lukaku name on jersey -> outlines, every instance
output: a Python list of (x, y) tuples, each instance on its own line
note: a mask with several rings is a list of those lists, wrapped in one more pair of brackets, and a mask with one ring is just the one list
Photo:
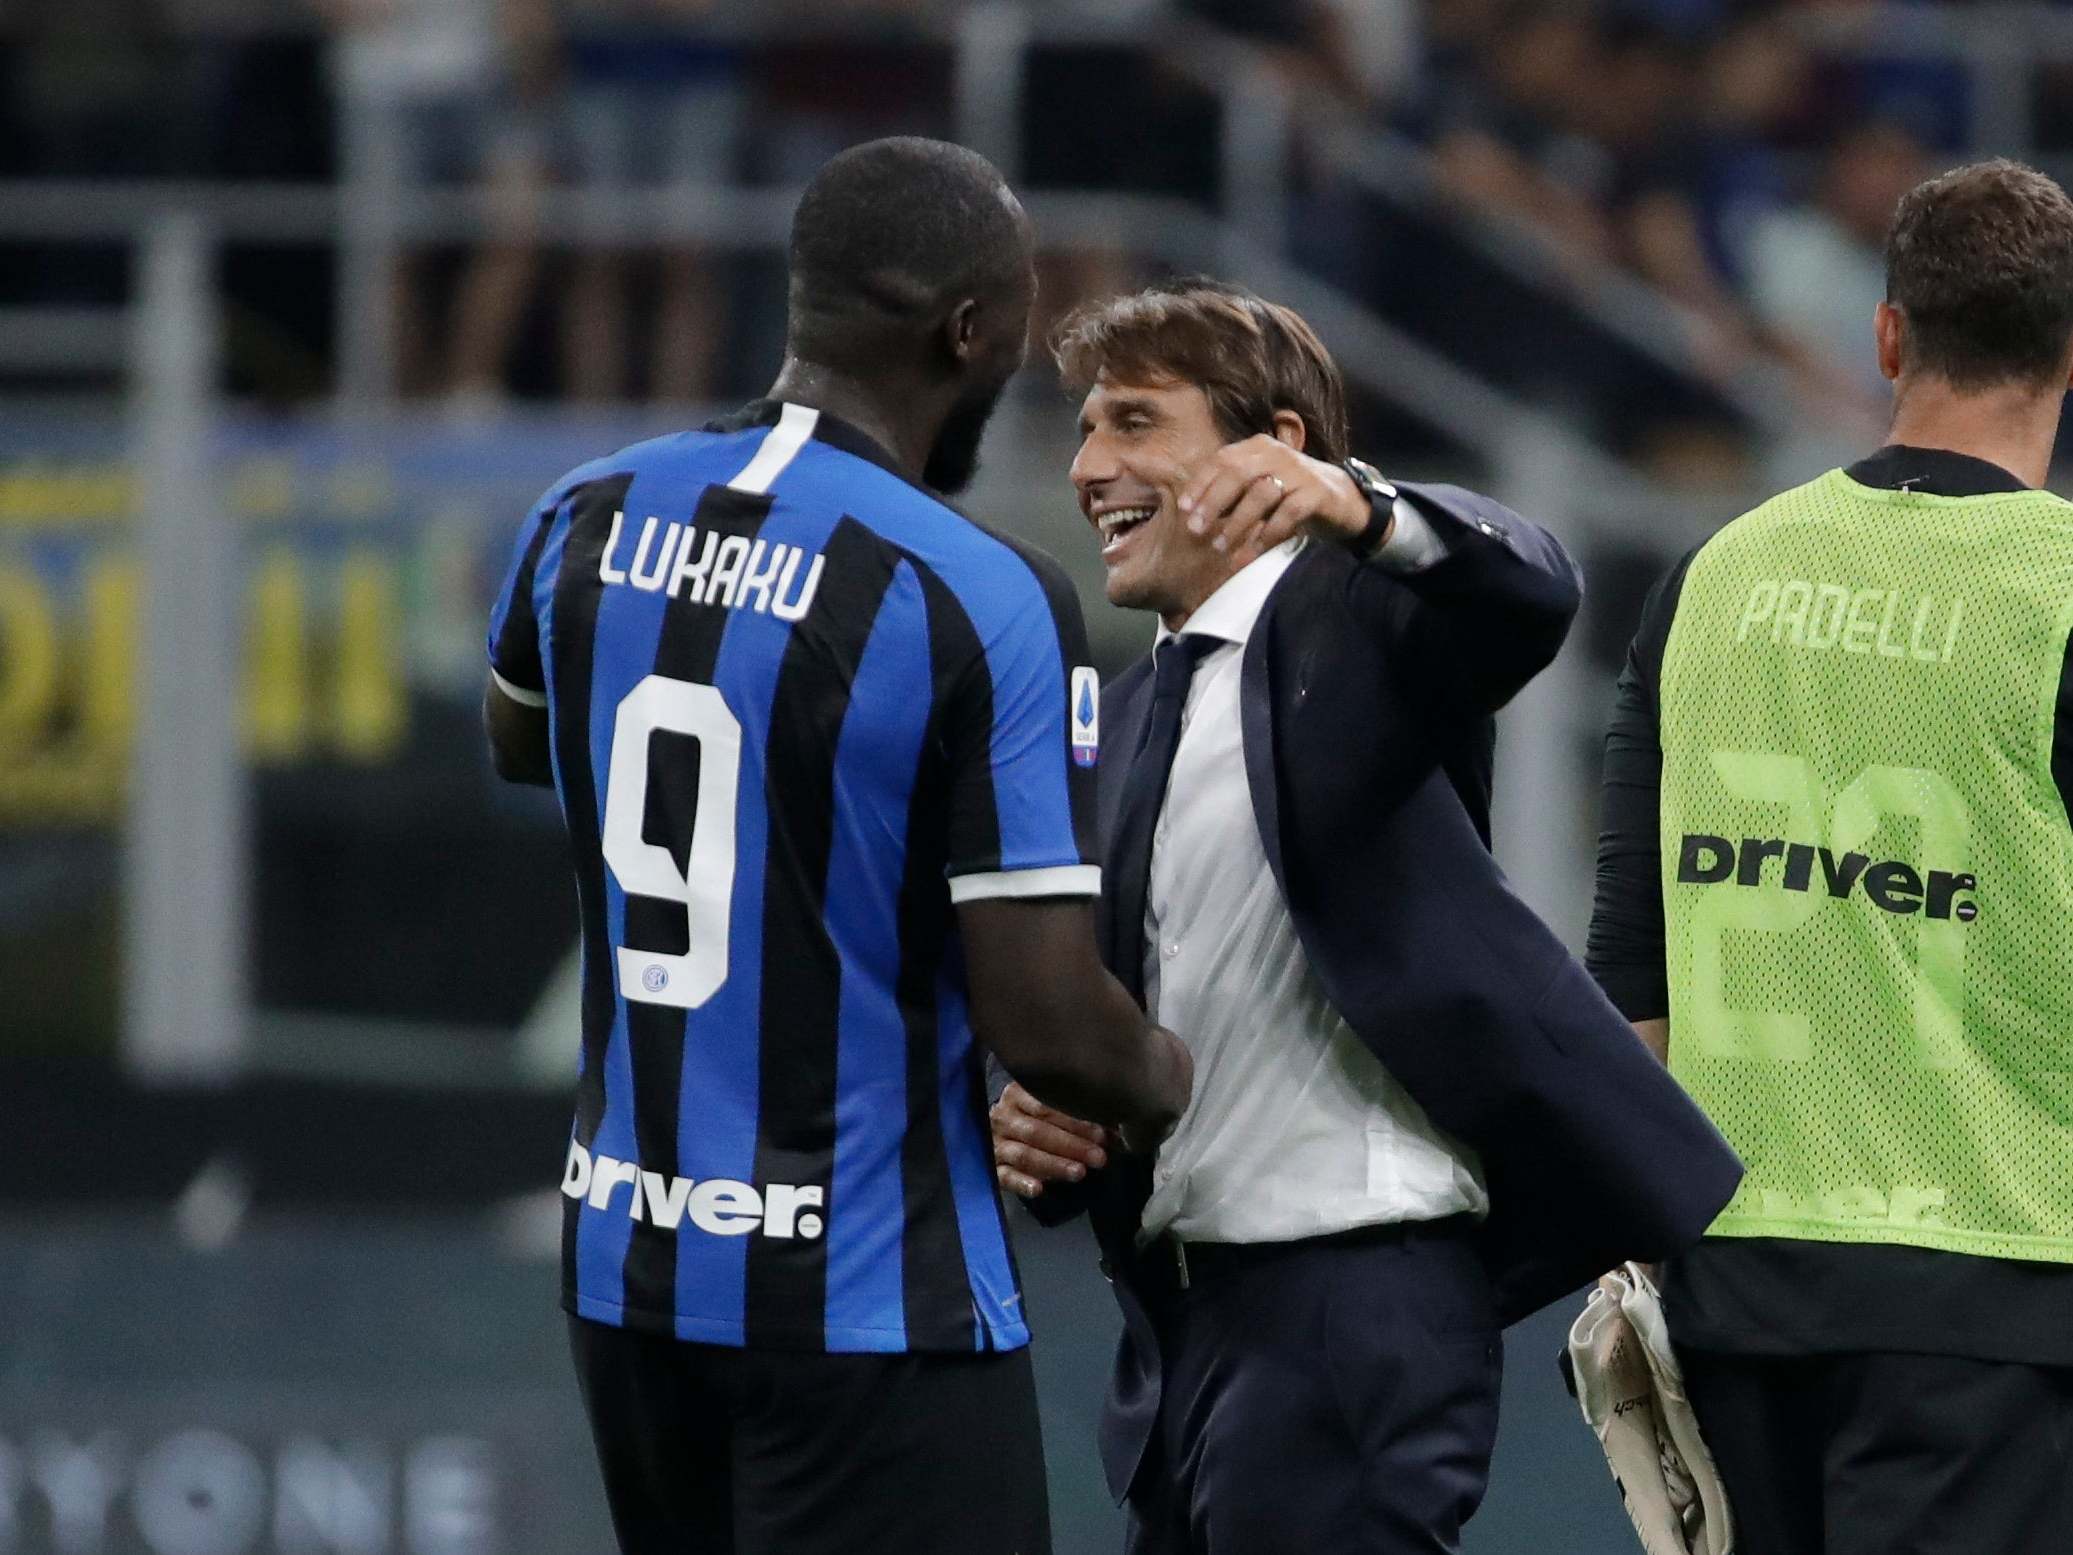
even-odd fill
[(1068, 699), (1095, 694), (1075, 595), (1055, 563), (977, 525), (895, 472), (891, 457), (852, 427), (799, 405), (761, 403), (714, 427), (644, 443), (570, 473), (529, 515), (490, 625), (491, 668), (508, 695), (547, 708), (555, 780), (576, 863), (583, 952), (581, 1069), (564, 1179), (564, 1303), (580, 1317), (708, 1343), (838, 1351), (1011, 1349), (1028, 1340), (997, 1192), (953, 903), (992, 895), (1093, 895), (1091, 723)]
[(672, 521), (663, 527), (660, 545), (653, 543), (662, 520), (651, 515), (643, 526), (631, 560), (624, 566), (613, 565), (624, 521), (623, 513), (615, 511), (606, 544), (599, 558), (598, 577), (603, 585), (624, 584), (650, 592), (661, 590), (673, 599), (682, 595), (693, 603), (770, 612), (785, 621), (798, 622), (810, 609), (821, 578), (825, 558), (815, 553), (806, 567), (803, 582), (798, 579), (805, 554), (801, 547), (745, 537)]

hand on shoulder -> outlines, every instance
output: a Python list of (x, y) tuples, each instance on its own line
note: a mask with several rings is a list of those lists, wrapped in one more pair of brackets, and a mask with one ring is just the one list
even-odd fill
[(1320, 532), (1344, 544), (1361, 538), (1373, 514), (1368, 498), (1344, 467), (1311, 457), (1273, 436), (1260, 434), (1222, 447), (1204, 463), (1180, 498), (1180, 511), (1192, 533), (1209, 536), (1213, 548), (1233, 554), (1241, 566), (1305, 529)]

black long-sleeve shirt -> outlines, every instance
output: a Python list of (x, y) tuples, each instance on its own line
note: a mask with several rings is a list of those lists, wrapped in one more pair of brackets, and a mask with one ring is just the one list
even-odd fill
[[(1888, 1350), (2073, 1366), (2073, 1266), (1979, 1257), (1900, 1245), (1827, 1243), (1781, 1238), (1710, 1238), (1667, 1268), (1665, 1294), (1680, 1344), (1730, 1353), (1787, 1354)], [(1617, 1007), (1636, 1022), (1670, 1015), (1660, 851), (1660, 684), (1664, 656), (1688, 567), (1702, 545), (1680, 559), (1649, 594), (1619, 682), (1606, 744), (1595, 897), (1586, 955), (1588, 967)], [(1999, 466), (1961, 454), (1894, 445), (1852, 466), (1846, 473), (1863, 485), (1959, 497), (2024, 490), (2024, 483)], [(2062, 798), (2073, 794), (2073, 651), (2060, 682), (2051, 767)]]

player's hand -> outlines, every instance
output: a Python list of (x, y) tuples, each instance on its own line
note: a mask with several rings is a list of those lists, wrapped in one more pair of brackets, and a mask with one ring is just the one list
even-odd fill
[(1082, 1180), (1088, 1170), (1105, 1167), (1107, 1134), (1104, 1128), (1043, 1105), (1018, 1083), (1011, 1082), (989, 1113), (998, 1181), (1003, 1187), (1026, 1199), (1038, 1198), (1047, 1182)]
[(1179, 499), (1180, 515), (1194, 534), (1207, 536), (1214, 548), (1231, 554), (1241, 566), (1309, 527), (1346, 542), (1361, 536), (1372, 515), (1369, 501), (1344, 468), (1308, 456), (1270, 435), (1261, 434), (1222, 447), (1203, 464)]

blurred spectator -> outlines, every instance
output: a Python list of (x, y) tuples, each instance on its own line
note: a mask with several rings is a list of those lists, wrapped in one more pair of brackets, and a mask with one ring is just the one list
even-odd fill
[(1178, 0), (1178, 10), (1209, 22), (1262, 47), (1290, 84), (1299, 89), (1321, 89), (1351, 106), (1363, 107), (1391, 96), (1400, 89), (1416, 62), (1414, 44), (1416, 21), (1414, 0)]
[(1771, 344), (1798, 370), (1816, 404), (1831, 399), (1875, 411), (1889, 397), (1868, 344), (1875, 305), (1884, 297), (1884, 236), (1900, 197), (1931, 172), (1923, 147), (1908, 131), (1892, 123), (1872, 123), (1848, 132), (1827, 156), (1811, 205), (1781, 205), (1760, 218), (1750, 231), (1744, 260), (1750, 303)]
[(1411, 86), (1418, 88), (1398, 106), (1407, 114), (1415, 117), (1421, 108), (1429, 114), (1432, 107), (1471, 84), (1511, 6), (1510, 0), (1424, 0), (1417, 6), (1422, 58)]
[[(1782, 365), (1816, 422), (1858, 421), (1884, 405), (1883, 385), (1870, 377), (1864, 332), (1883, 277), (1880, 244), (1898, 196), (1928, 171), (1923, 146), (1943, 143), (1969, 110), (1963, 69), (1951, 60), (1882, 59), (1875, 51), (1817, 55), (1787, 4), (1726, 0), (1422, 0), (1422, 57), (1412, 82), (1378, 118), (1427, 145), (1439, 187), (1456, 201), (1538, 236), (1577, 287), (1571, 295), (1627, 306), (1603, 287), (1619, 269), (1638, 275), (1674, 306), (1657, 322), (1682, 331), (1683, 352), (1658, 361), (1699, 397), (1725, 395), (1676, 435), (1688, 447), (1708, 416), (1746, 417), (1752, 367)], [(1656, 397), (1633, 398), (1640, 378), (1609, 371), (1597, 381), (1618, 403), (1591, 396), (1587, 414), (1624, 429), (1622, 447), (1649, 442), (1649, 428), (1677, 421)], [(1489, 275), (1463, 275), (1419, 297), (1424, 319), (1487, 312)], [(1459, 349), (1477, 369), (1505, 382), (1506, 366), (1470, 345)], [(1500, 359), (1523, 321), (1514, 302), (1511, 327), (1490, 332)], [(1822, 160), (1816, 188), (1796, 191), (1808, 155)], [(1588, 377), (1573, 349), (1562, 354), (1573, 383)], [(1601, 317), (1594, 326), (1605, 343), (1624, 333)], [(1530, 282), (1557, 307), (1565, 288)], [(1387, 312), (1387, 296), (1362, 288)]]
[(1427, 101), (1440, 174), (1459, 196), (1486, 209), (1534, 223), (1556, 241), (1569, 259), (1599, 263), (1611, 257), (1613, 237), (1592, 189), (1602, 175), (1604, 152), (1587, 134), (1586, 105), (1591, 94), (1577, 91), (1579, 81), (1596, 81), (1601, 52), (1594, 22), (1586, 10), (1519, 0), (1502, 11), (1487, 32), (1475, 37), (1450, 79), (1431, 83), (1442, 95)]
[(1807, 144), (1812, 133), (1814, 64), (1804, 45), (1785, 27), (1772, 19), (1760, 18), (1734, 26), (1711, 45), (1700, 68), (1700, 117), (1689, 147), (1687, 193), (1692, 200), (1705, 260), (1729, 286), (1740, 286), (1739, 249), (1748, 227), (1763, 211), (1787, 199), (1786, 177), (1780, 158), (1780, 149)]
[[(24, 0), (9, 22), (20, 36), (8, 81), (11, 114), (29, 136), (28, 154), (40, 172), (61, 176), (137, 176), (178, 170), (169, 160), (178, 133), (141, 137), (135, 132), (156, 104), (162, 114), (168, 105), (169, 42), (151, 0)], [(184, 127), (161, 117), (161, 131), (177, 131)]]
[(344, 118), (344, 140), (378, 164), (357, 171), (404, 195), (438, 184), (482, 185), (490, 193), (493, 231), (461, 267), (445, 352), (434, 349), (424, 252), (406, 247), (391, 280), (391, 323), (399, 391), (444, 393), (456, 408), (473, 413), (488, 409), (503, 396), (505, 362), (530, 295), (538, 254), (535, 198), (545, 183), (548, 99), (558, 64), (548, 0), (316, 0), (334, 30), (332, 68)]
[(1405, 90), (1417, 67), (1418, 7), (1414, 0), (1314, 0), (1315, 18), (1312, 27), (1317, 59), (1328, 81), (1353, 105), (1366, 111), (1393, 100)]
[(2073, 59), (2041, 64), (2036, 80), (2035, 124), (2037, 147), (2042, 152), (2063, 154), (2073, 150)]
[(1621, 254), (1639, 274), (1690, 311), (1695, 333), (1688, 343), (1702, 366), (1723, 380), (1757, 347), (1739, 294), (1741, 243), (1750, 224), (1785, 198), (1785, 178), (1774, 145), (1803, 112), (1810, 79), (1810, 60), (1789, 32), (1766, 19), (1735, 27), (1703, 53), (1684, 80), (1689, 118), (1667, 107), (1653, 148), (1637, 148), (1614, 212)]
[[(153, 0), (6, 0), (0, 19), (7, 47), (0, 55), (0, 173), (69, 178), (168, 176), (189, 172), (196, 116), (184, 87), (181, 54), (173, 48)], [(130, 266), (120, 247), (108, 246), (85, 254), (18, 242), (0, 246), (0, 287), (7, 299), (105, 306), (125, 296)]]
[[(586, 191), (682, 204), (704, 189), (736, 183), (747, 96), (741, 46), (700, 34), (716, 0), (569, 0), (566, 13), (565, 157), (571, 180)], [(704, 401), (713, 395), (715, 360), (723, 342), (724, 300), (712, 258), (693, 244), (666, 246), (657, 257), (656, 297), (647, 388), (651, 397), (673, 403)], [(635, 365), (628, 326), (633, 256), (621, 249), (588, 246), (575, 255), (575, 278), (564, 316), (565, 380), (572, 398), (614, 401), (628, 394)]]
[[(1190, 75), (1165, 51), (1126, 40), (1053, 42), (1033, 50), (1024, 68), (1021, 133), (1023, 186), (1161, 195), (1210, 205), (1219, 191), (1220, 102), (1212, 89)], [(1090, 297), (1126, 290), (1140, 273), (1137, 259), (1121, 241), (1060, 248), (1053, 233), (1039, 254), (1039, 291), (1032, 336), (1042, 341), (1065, 314)], [(1281, 44), (1276, 28), (1290, 25), (1291, 0), (1273, 0), (1256, 8), (1236, 7), (1236, 22), (1249, 41)], [(1119, 136), (1115, 128), (1113, 104), (1129, 102), (1132, 132)], [(1131, 0), (1138, 12), (1157, 9), (1157, 1)], [(1198, 20), (1227, 21), (1215, 14)]]
[(820, 4), (793, 4), (796, 14), (810, 15), (822, 25), (801, 35), (773, 35), (771, 46), (760, 52), (761, 113), (755, 135), (756, 174), (765, 181), (799, 185), (838, 151), (867, 139), (894, 134), (951, 135), (952, 62), (948, 48), (930, 42), (921, 25), (952, 6), (941, 0), (827, 0)]

